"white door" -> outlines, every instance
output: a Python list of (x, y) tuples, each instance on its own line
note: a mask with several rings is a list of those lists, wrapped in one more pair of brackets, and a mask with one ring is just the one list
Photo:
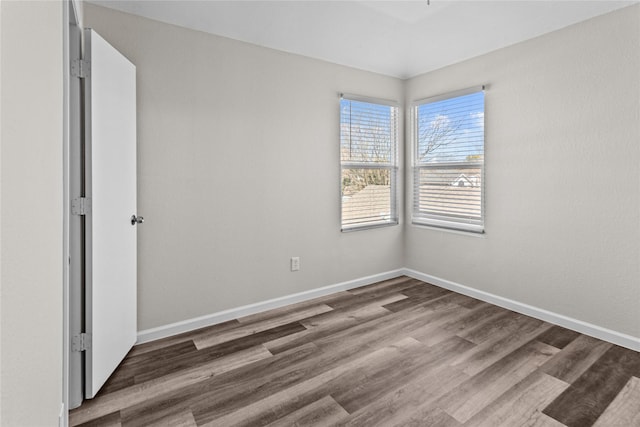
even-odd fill
[(94, 31), (88, 28), (85, 32), (85, 61), (89, 60), (90, 66), (85, 78), (85, 195), (92, 205), (85, 217), (85, 284), (85, 330), (91, 342), (85, 356), (85, 397), (92, 399), (135, 343), (137, 330), (137, 267), (136, 254), (137, 224), (135, 220), (136, 206), (136, 67)]

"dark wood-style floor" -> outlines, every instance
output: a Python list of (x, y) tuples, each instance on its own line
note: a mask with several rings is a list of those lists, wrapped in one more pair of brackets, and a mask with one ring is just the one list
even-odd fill
[(516, 426), (625, 427), (640, 426), (640, 357), (639, 353), (406, 277), (401, 277), (134, 347), (96, 398), (70, 413), (71, 425), (112, 426), (164, 425), (169, 426), (300, 426), (304, 425), (411, 426)]

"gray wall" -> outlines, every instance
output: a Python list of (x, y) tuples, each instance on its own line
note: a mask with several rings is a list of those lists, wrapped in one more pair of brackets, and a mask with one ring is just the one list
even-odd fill
[(484, 83), (489, 85), (486, 96), (486, 234), (480, 237), (412, 226), (406, 226), (406, 266), (428, 274), (640, 338), (640, 5), (635, 5), (559, 31), (411, 79), (406, 86), (407, 102), (441, 93)]
[(0, 269), (1, 363), (0, 424), (4, 426), (34, 426), (57, 425), (62, 398), (63, 290), (63, 208), (63, 6), (62, 2), (4, 2), (0, 2), (0, 53), (1, 57), (0, 88), (1, 92), (0, 117), (1, 158), (0, 165), (0, 220), (1, 250)]
[[(138, 65), (139, 99), (139, 212), (149, 220), (140, 231), (139, 328), (145, 329), (405, 266), (422, 272), (623, 333), (640, 337), (640, 318), (636, 307), (640, 297), (640, 204), (638, 59), (640, 5), (628, 8), (437, 71), (403, 81), (266, 49), (89, 5), (84, 10), (87, 22)], [(489, 85), (486, 97), (486, 235), (476, 236), (412, 226), (344, 234), (339, 233), (337, 124), (339, 91), (396, 99), (412, 100), (484, 83)], [(302, 256), (302, 271), (290, 274), (288, 260), (293, 255)]]
[[(137, 65), (138, 85), (139, 212), (147, 220), (139, 232), (139, 326), (141, 330), (374, 274), (402, 267), (402, 227), (397, 226), (363, 232), (341, 233), (339, 221), (339, 91), (402, 101), (403, 82), (397, 79), (275, 51), (86, 4), (84, 13), (85, 25), (93, 28)], [(289, 257), (301, 256), (301, 271), (289, 272)]]

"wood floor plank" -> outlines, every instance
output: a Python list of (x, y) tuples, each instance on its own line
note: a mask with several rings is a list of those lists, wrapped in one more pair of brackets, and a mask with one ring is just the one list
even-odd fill
[(582, 334), (559, 326), (554, 326), (538, 337), (539, 341), (553, 346), (562, 349)]
[(144, 401), (148, 399), (150, 395), (157, 397), (165, 393), (188, 386), (222, 373), (264, 358), (272, 357), (271, 353), (261, 346), (238, 352), (232, 355), (220, 358), (201, 365), (140, 384), (96, 398), (90, 401), (86, 401), (78, 408), (70, 412), (70, 424), (74, 426), (123, 409)]
[(455, 307), (445, 306), (433, 311), (418, 309), (401, 313), (396, 313), (373, 320), (333, 334), (315, 341), (316, 345), (326, 351), (341, 349), (349, 349), (354, 350), (386, 344), (403, 336), (412, 336), (413, 332), (441, 319), (450, 319), (458, 314)]
[(105, 383), (102, 387), (99, 392), (102, 395), (124, 389), (131, 386), (135, 384), (135, 378), (131, 374), (126, 372), (127, 371), (122, 372), (117, 370)]
[(404, 333), (421, 342), (429, 346), (445, 341), (454, 335), (448, 332), (441, 333), (441, 326), (456, 320), (465, 315), (466, 312), (452, 307), (444, 307), (435, 311), (435, 312), (426, 324), (422, 325), (418, 328), (413, 328), (404, 332)]
[[(431, 322), (424, 327), (411, 334), (412, 337), (430, 346), (436, 345), (448, 339), (459, 331), (465, 331), (465, 326), (470, 318), (477, 319), (477, 323), (481, 323), (483, 316), (478, 316), (478, 310), (483, 311), (481, 306), (470, 311), (462, 310), (456, 310), (454, 315)], [(461, 325), (457, 327), (453, 325)], [(486, 320), (489, 321), (490, 317)]]
[(448, 414), (439, 408), (435, 407), (435, 408), (424, 409), (419, 412), (413, 413), (408, 419), (403, 420), (401, 424), (394, 424), (389, 426), (398, 427), (423, 427), (427, 426), (440, 427), (459, 427), (463, 425)]
[(538, 420), (549, 423), (543, 419), (545, 415), (541, 412), (551, 401), (567, 388), (569, 384), (539, 371), (536, 371), (515, 385), (490, 404), (486, 406), (464, 424), (465, 426), (482, 427), (496, 427), (500, 426), (509, 427), (527, 422), (532, 424)]
[(614, 345), (586, 335), (581, 335), (570, 343), (551, 359), (541, 367), (542, 371), (567, 383), (572, 384), (578, 378), (607, 351)]
[(307, 300), (296, 303), (273, 309), (264, 311), (250, 315), (244, 316), (237, 319), (237, 323), (245, 325), (262, 322), (267, 322), (282, 316), (288, 316), (296, 312), (303, 312), (310, 308), (320, 306), (338, 300), (353, 298), (352, 296), (347, 290)]
[(278, 327), (326, 312), (333, 310), (332, 308), (324, 304), (319, 304), (278, 316), (262, 322), (243, 324), (235, 328), (213, 335), (198, 337), (194, 339), (194, 343), (199, 350), (207, 347), (211, 347), (225, 342), (235, 340), (253, 335), (260, 332)]
[(229, 321), (183, 333), (169, 337), (141, 344), (135, 345), (126, 357), (132, 357), (171, 346), (175, 344), (192, 341), (201, 336), (215, 335), (228, 330), (236, 328), (241, 324), (235, 319)]
[(464, 364), (464, 368), (465, 372), (472, 376), (483, 370), (510, 353), (521, 347), (548, 329), (550, 325), (535, 319), (530, 318), (517, 324), (517, 328), (514, 328), (508, 335), (496, 334), (496, 339), (489, 339), (468, 352), (457, 357), (451, 362), (452, 366)]
[[(443, 326), (451, 323), (465, 316), (466, 312), (454, 309), (447, 315), (434, 320), (427, 325), (411, 333), (411, 336), (429, 346), (434, 346), (454, 336), (457, 336), (467, 342), (472, 342), (456, 335), (451, 331), (444, 330)], [(461, 353), (456, 355), (451, 355), (449, 362), (462, 355), (468, 353)]]
[(499, 315), (504, 314), (507, 310), (497, 306), (486, 303), (479, 305), (467, 313), (459, 319), (443, 325), (443, 329), (457, 334), (461, 334), (465, 331), (484, 323)]
[(535, 416), (531, 420), (529, 424), (526, 425), (529, 427), (566, 427), (565, 425), (552, 418), (541, 412), (536, 412)]
[(442, 306), (459, 305), (458, 302), (466, 302), (468, 297), (451, 292), (443, 292), (437, 295), (431, 295), (427, 297), (420, 297), (410, 298), (385, 305), (384, 307), (393, 312), (399, 312), (410, 308), (417, 309), (424, 308), (433, 309), (437, 309)]
[(142, 353), (128, 355), (123, 361), (120, 366), (121, 370), (126, 370), (132, 367), (144, 365), (152, 361), (167, 361), (184, 354), (192, 353), (198, 351), (192, 340), (187, 340), (164, 346), (164, 347)]
[(438, 400), (436, 405), (462, 423), (466, 422), (477, 413), (496, 399), (510, 388), (532, 373), (547, 360), (560, 350), (556, 348), (536, 341), (532, 341), (517, 349), (492, 365), (471, 378), (460, 386)]
[[(215, 385), (205, 390), (199, 389), (197, 395), (190, 396), (190, 404), (193, 408), (197, 419), (219, 417), (242, 408), (257, 400), (265, 398), (287, 388), (291, 388), (311, 377), (320, 375), (327, 371), (343, 365), (371, 353), (372, 349), (367, 346), (364, 350), (356, 351), (351, 348), (328, 352), (316, 351), (308, 357), (303, 358), (297, 361), (292, 361), (278, 369), (270, 369), (266, 367), (256, 372), (254, 376), (240, 375), (235, 376), (231, 375), (227, 378), (221, 377)], [(276, 358), (289, 352), (284, 352), (273, 357)], [(316, 344), (309, 343), (314, 349)]]
[(486, 303), (478, 299), (472, 297), (466, 296), (464, 297), (467, 297), (463, 299), (457, 303), (463, 307), (470, 309), (474, 309), (483, 305), (486, 304)]
[[(381, 322), (377, 319), (364, 325), (358, 325), (346, 333), (341, 332), (325, 339), (318, 340), (315, 344), (325, 350), (316, 357), (299, 365), (293, 365), (283, 370), (276, 376), (265, 379), (265, 383), (244, 384), (244, 389), (231, 390), (225, 393), (215, 393), (216, 402), (214, 405), (206, 404), (206, 410), (212, 413), (224, 413), (246, 404), (252, 399), (257, 399), (275, 393), (279, 388), (290, 387), (296, 384), (306, 376), (315, 375), (323, 371), (345, 363), (357, 357), (388, 345), (396, 340), (402, 335), (398, 333), (398, 328), (418, 328), (432, 319), (436, 319), (447, 312), (417, 312), (413, 317), (409, 317), (400, 322)], [(201, 398), (201, 402), (208, 402), (210, 395), (204, 394)]]
[(207, 412), (207, 408), (194, 408), (194, 415), (199, 426), (247, 426), (266, 425), (295, 411), (326, 395), (335, 383), (356, 383), (365, 378), (369, 370), (375, 369), (379, 366), (387, 366), (400, 353), (421, 344), (411, 338), (405, 338), (391, 345), (367, 354), (362, 357), (336, 367), (286, 389), (278, 392), (221, 417), (213, 418), (212, 414)]
[(78, 427), (118, 427), (122, 426), (121, 420), (121, 416), (119, 410), (110, 414), (105, 415), (94, 419), (78, 425)]
[(305, 328), (305, 330), (291, 334), (275, 339), (269, 341), (263, 344), (273, 355), (278, 354), (303, 345), (307, 343), (311, 343), (313, 340), (312, 334), (317, 333), (318, 330), (311, 328)]
[(446, 295), (452, 293), (452, 292), (446, 289), (438, 287), (428, 284), (421, 282), (412, 282), (415, 284), (413, 286), (403, 289), (401, 293), (412, 299), (417, 300), (421, 300), (426, 301), (437, 297)]
[(447, 340), (456, 335), (449, 331), (447, 331), (438, 326), (434, 324), (435, 325), (429, 325), (424, 328), (417, 331), (411, 334), (414, 338), (420, 341), (428, 346), (435, 346)]
[(341, 425), (366, 427), (377, 426), (383, 427), (396, 425), (401, 426), (411, 424), (412, 420), (426, 418), (422, 413), (427, 414), (433, 409), (432, 404), (435, 400), (457, 387), (470, 378), (460, 369), (448, 369), (444, 360), (441, 367), (422, 371), (418, 373), (404, 385), (380, 397), (367, 406), (351, 414)]
[(451, 305), (444, 305), (436, 310), (419, 308), (415, 308), (402, 313), (392, 313), (385, 317), (372, 320), (355, 326), (345, 330), (338, 331), (334, 334), (316, 342), (317, 345), (330, 346), (335, 343), (343, 344), (351, 342), (354, 339), (376, 331), (381, 331), (380, 335), (385, 337), (391, 334), (397, 335), (399, 331), (410, 325), (414, 322), (419, 327), (423, 326), (434, 320), (452, 313), (455, 308)]
[(475, 345), (455, 335), (434, 349), (426, 346), (418, 346), (414, 349), (403, 354), (397, 358), (392, 368), (385, 366), (382, 370), (369, 373), (365, 380), (355, 384), (344, 383), (342, 387), (333, 390), (331, 395), (347, 412), (352, 413), (365, 407), (379, 398), (400, 387), (410, 381), (412, 377), (425, 370), (437, 368), (453, 354), (461, 353), (471, 348)]
[[(295, 360), (286, 360), (286, 365), (276, 366), (258, 366), (250, 371), (250, 375), (240, 372), (236, 375), (230, 373), (226, 377), (222, 376), (212, 383), (204, 387), (198, 387), (195, 394), (191, 389), (187, 392), (190, 405), (193, 409), (197, 420), (220, 417), (243, 408), (258, 400), (266, 398), (283, 390), (292, 388), (308, 379), (322, 374), (326, 372), (354, 361), (372, 353), (375, 349), (367, 346), (356, 351), (352, 348), (344, 348), (326, 352), (319, 349), (312, 342), (301, 347), (273, 356), (274, 360), (304, 347), (310, 346), (315, 350), (306, 357), (299, 358)], [(394, 341), (388, 340), (384, 345), (380, 344), (378, 348), (386, 347)], [(184, 393), (179, 396), (171, 396), (172, 400), (183, 399)]]
[(632, 376), (625, 386), (603, 413), (595, 422), (594, 427), (617, 427), (640, 426), (640, 378)]
[(421, 287), (421, 285), (412, 280), (411, 281), (403, 282), (396, 285), (378, 289), (373, 289), (363, 293), (353, 294), (348, 298), (343, 298), (339, 300), (331, 301), (326, 304), (335, 309), (354, 309), (386, 298), (392, 295), (396, 295), (409, 288), (416, 287)]
[(391, 287), (396, 290), (401, 289), (402, 284), (409, 282), (412, 284), (423, 283), (415, 279), (413, 279), (407, 276), (401, 276), (399, 277), (355, 288), (348, 290), (347, 292), (353, 295), (359, 295), (373, 291), (389, 288)]
[(134, 376), (136, 384), (151, 380), (166, 375), (219, 358), (252, 348), (258, 347), (268, 341), (306, 330), (300, 323), (294, 322), (262, 331), (252, 335), (243, 339), (237, 339), (228, 341), (193, 352), (187, 353), (174, 357), (167, 364), (162, 361), (150, 361), (145, 365), (139, 366)]
[[(173, 362), (197, 353), (197, 349), (192, 341), (186, 341), (173, 344), (166, 347), (127, 357), (120, 365), (116, 371), (108, 380), (100, 391), (100, 395), (120, 390), (135, 384), (135, 376), (148, 371), (152, 371), (157, 368), (164, 369), (175, 366)], [(178, 368), (172, 370), (180, 370)]]
[(543, 412), (553, 418), (570, 427), (592, 426), (627, 383), (632, 376), (640, 371), (640, 353), (614, 345), (608, 350), (567, 389), (550, 404)]
[(327, 426), (337, 424), (350, 415), (336, 402), (330, 396), (326, 396), (321, 399), (269, 424), (268, 427), (294, 427), (317, 426)]
[(196, 422), (190, 410), (188, 408), (180, 411), (174, 411), (170, 413), (164, 412), (156, 412), (145, 418), (123, 419), (122, 427), (169, 427), (167, 426), (176, 427), (197, 427)]
[(531, 322), (532, 318), (510, 311), (505, 311), (497, 316), (490, 318), (491, 321), (478, 322), (475, 326), (458, 333), (459, 336), (477, 344), (481, 344), (490, 339), (496, 340), (498, 337), (507, 336), (513, 331), (519, 328), (519, 326), (526, 322)]
[[(372, 303), (353, 310), (338, 309), (300, 321), (307, 328), (305, 331), (287, 336), (265, 343), (265, 345), (272, 353), (276, 354), (306, 343), (311, 342), (349, 328), (387, 315), (391, 313), (377, 303)], [(386, 298), (381, 302), (401, 299), (407, 297), (397, 294)]]
[(376, 318), (379, 315), (385, 315), (391, 312), (382, 306), (400, 300), (406, 299), (406, 296), (399, 294), (392, 294), (374, 302), (349, 310), (343, 310), (337, 309), (308, 318), (299, 322), (308, 329), (319, 328), (330, 329), (340, 327), (345, 318), (370, 319)]
[(207, 405), (214, 411), (217, 407), (223, 409), (222, 413), (228, 413), (261, 396), (261, 392), (266, 395), (286, 384), (280, 379), (280, 375), (289, 376), (296, 371), (300, 363), (312, 359), (318, 352), (317, 348), (312, 342), (302, 346), (274, 356), (258, 360), (254, 362), (220, 374), (179, 388), (175, 388), (161, 395), (131, 405), (121, 411), (123, 419), (141, 419), (158, 416), (157, 414), (168, 414), (185, 409), (190, 409), (198, 404)]

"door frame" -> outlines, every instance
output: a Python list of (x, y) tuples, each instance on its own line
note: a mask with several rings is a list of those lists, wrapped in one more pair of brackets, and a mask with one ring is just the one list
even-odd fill
[(81, 83), (79, 79), (71, 75), (71, 61), (81, 57), (82, 52), (82, 20), (81, 16), (82, 6), (80, 0), (65, 0), (63, 4), (63, 46), (64, 80), (63, 103), (63, 257), (63, 365), (62, 375), (63, 385), (62, 395), (63, 399), (59, 422), (60, 426), (68, 426), (68, 416), (69, 410), (79, 406), (83, 401), (82, 384), (82, 353), (72, 351), (72, 337), (80, 332), (82, 327), (81, 321), (82, 305), (78, 303), (81, 297), (81, 275), (79, 255), (81, 251), (80, 216), (71, 215), (71, 200), (79, 195), (81, 167), (79, 163), (82, 129), (82, 118)]

